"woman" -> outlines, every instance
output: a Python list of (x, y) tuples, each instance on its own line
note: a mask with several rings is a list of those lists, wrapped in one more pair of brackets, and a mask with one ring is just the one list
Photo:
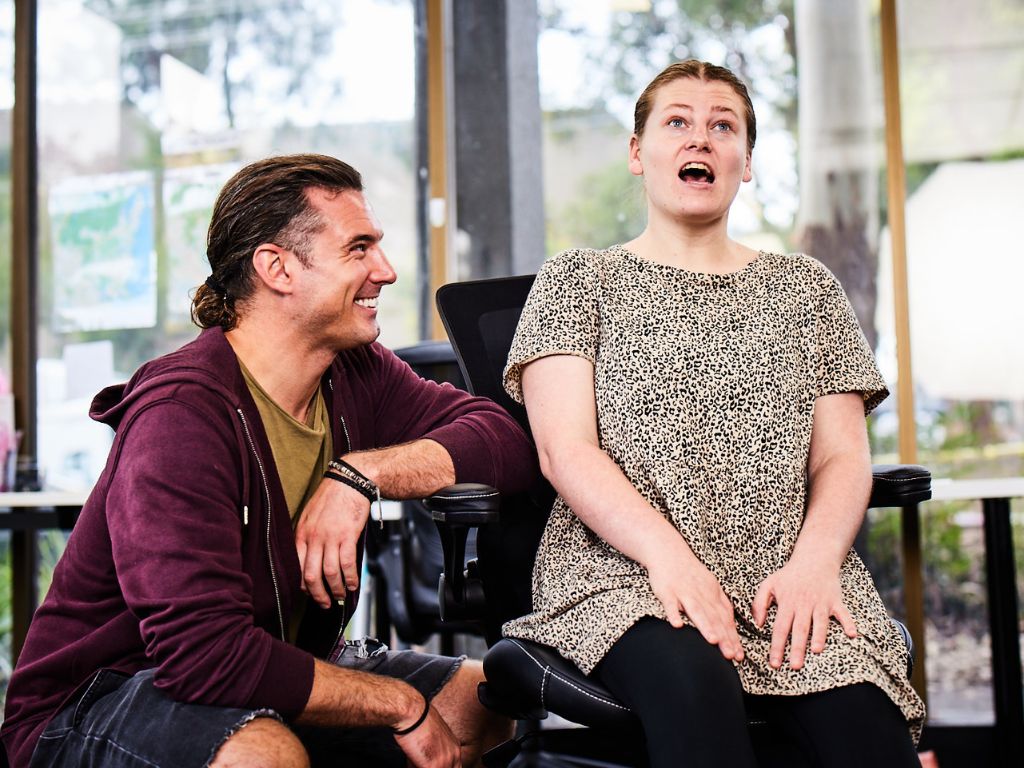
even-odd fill
[(549, 644), (597, 678), (639, 715), (653, 766), (755, 766), (744, 708), (755, 696), (811, 763), (823, 766), (917, 766), (911, 735), (919, 733), (924, 707), (906, 679), (906, 649), (852, 545), (870, 494), (871, 470), (864, 416), (888, 394), (842, 288), (825, 266), (807, 256), (756, 252), (727, 237), (727, 216), (741, 182), (750, 180), (756, 124), (747, 89), (730, 71), (706, 63), (687, 61), (671, 65), (654, 79), (637, 101), (628, 168), (645, 181), (648, 225), (635, 240), (603, 251), (572, 249), (550, 260), (541, 269), (519, 325), (505, 374), (508, 392), (525, 402), (545, 474), (559, 493), (538, 552), (534, 575), (534, 613), (506, 624), (505, 634)]

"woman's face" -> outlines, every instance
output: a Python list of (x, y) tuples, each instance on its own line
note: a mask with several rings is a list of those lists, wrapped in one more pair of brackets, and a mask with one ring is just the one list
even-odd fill
[(650, 213), (692, 223), (710, 223), (725, 216), (737, 193), (740, 182), (751, 180), (750, 155), (747, 149), (746, 126), (743, 101), (727, 83), (681, 77), (661, 87), (657, 92), (641, 138), (634, 135), (630, 140), (629, 167), (631, 172), (644, 178)]

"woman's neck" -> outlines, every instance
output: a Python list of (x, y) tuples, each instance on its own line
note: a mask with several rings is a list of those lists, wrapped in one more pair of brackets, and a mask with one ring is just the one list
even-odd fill
[(699, 273), (726, 274), (740, 270), (756, 258), (757, 252), (729, 238), (723, 222), (705, 227), (677, 224), (671, 227), (651, 222), (638, 237), (623, 246), (642, 258)]

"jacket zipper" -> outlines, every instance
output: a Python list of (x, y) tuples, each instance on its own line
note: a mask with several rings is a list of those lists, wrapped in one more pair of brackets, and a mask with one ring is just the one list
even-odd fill
[[(347, 616), (347, 594), (341, 602), (342, 614), (341, 621), (334, 645), (328, 659), (334, 664), (340, 655), (339, 643), (343, 643), (343, 634), (346, 626)], [(339, 409), (338, 417), (342, 427), (346, 442), (346, 453), (351, 452), (352, 448), (351, 441), (344, 418)], [(328, 386), (333, 395), (334, 389), (332, 380), (328, 379)]]
[(279, 587), (272, 555), (271, 542), (271, 503), (268, 484), (263, 464), (256, 449), (242, 409), (236, 409), (240, 417), (246, 438), (257, 463), (263, 483), (263, 488), (267, 514), (266, 538), (268, 563), (272, 580), (282, 640), (286, 641), (286, 636)]

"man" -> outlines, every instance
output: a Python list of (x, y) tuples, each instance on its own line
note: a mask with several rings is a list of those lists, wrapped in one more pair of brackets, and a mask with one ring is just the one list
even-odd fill
[[(29, 766), (304, 766), (324, 760), (355, 766), (362, 748), (370, 765), (452, 766), (471, 763), (508, 731), (508, 723), (483, 711), (474, 694), (483, 672), (476, 662), (347, 645), (341, 633), (357, 599), (362, 540), (372, 498), (420, 498), (456, 481), (485, 482), (511, 492), (529, 485), (536, 470), (526, 436), (501, 408), (421, 378), (376, 342), (379, 293), (396, 276), (380, 246), (382, 233), (354, 169), (331, 157), (299, 155), (254, 162), (229, 180), (215, 204), (207, 242), (212, 274), (196, 292), (192, 316), (205, 329), (195, 341), (142, 367), (127, 384), (106, 389), (94, 400), (92, 416), (117, 430), (108, 462), (82, 513), (30, 631), (9, 688), (3, 738), (14, 768)], [(302, 592), (311, 599), (301, 623)]]

